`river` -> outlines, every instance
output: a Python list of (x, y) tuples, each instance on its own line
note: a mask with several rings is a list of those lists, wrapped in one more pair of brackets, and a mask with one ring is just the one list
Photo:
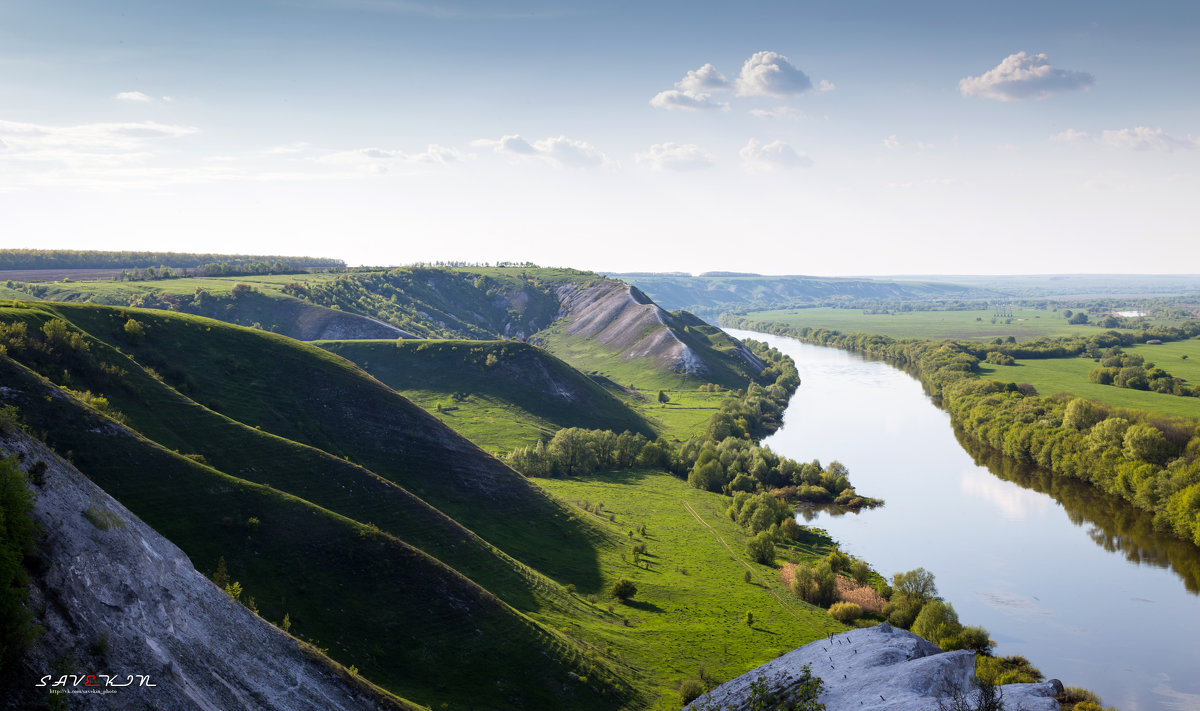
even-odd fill
[(1200, 709), (1200, 550), (1152, 530), (1148, 516), (1080, 482), (1056, 480), (1045, 472), (1029, 470), (957, 438), (947, 413), (937, 407), (916, 379), (892, 366), (840, 350), (805, 344), (794, 339), (729, 329), (734, 337), (764, 340), (795, 359), (802, 382), (786, 411), (782, 428), (763, 442), (778, 453), (799, 460), (842, 461), (860, 494), (886, 499), (885, 507), (844, 516), (820, 512), (807, 524), (826, 528), (848, 553), (861, 557), (885, 575), (922, 566), (935, 574), (939, 593), (954, 606), (964, 624), (984, 625), (997, 643), (997, 655), (1023, 654), (1051, 678), (1091, 689), (1122, 711)]

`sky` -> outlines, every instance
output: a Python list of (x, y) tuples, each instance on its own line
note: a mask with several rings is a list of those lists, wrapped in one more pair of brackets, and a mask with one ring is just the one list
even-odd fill
[(159, 250), (327, 256), (369, 266), (434, 261), (524, 261), (607, 271), (733, 271), (818, 275), (1198, 272), (1200, 246), (1200, 4), (1179, 2), (772, 2), (739, 3), (356, 0), (6, 0), (0, 4), (0, 247)]

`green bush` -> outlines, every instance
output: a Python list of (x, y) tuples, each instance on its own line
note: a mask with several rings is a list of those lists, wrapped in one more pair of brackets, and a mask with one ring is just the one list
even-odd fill
[(830, 607), (828, 611), (833, 618), (844, 624), (848, 624), (860, 618), (863, 613), (861, 606), (855, 603), (847, 602), (837, 602)]
[(623, 601), (631, 598), (635, 596), (637, 592), (637, 588), (634, 582), (625, 578), (619, 578), (610, 586), (610, 593), (613, 597)]
[(756, 562), (766, 565), (773, 565), (775, 561), (775, 546), (771, 535), (765, 531), (760, 533), (748, 541), (746, 547), (746, 551), (750, 558)]
[(705, 693), (705, 688), (701, 681), (694, 679), (687, 679), (681, 683), (679, 691), (683, 705), (690, 703)]

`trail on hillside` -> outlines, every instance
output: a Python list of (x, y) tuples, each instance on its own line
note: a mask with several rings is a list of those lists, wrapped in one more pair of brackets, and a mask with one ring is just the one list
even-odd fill
[(780, 605), (783, 609), (796, 618), (800, 618), (799, 613), (792, 607), (773, 589), (761, 579), (756, 571), (747, 563), (739, 558), (719, 533), (698, 514), (689, 503), (681, 499), (681, 503), (692, 516), (715, 536), (718, 541), (729, 553), (732, 558), (746, 569), (757, 583), (763, 586), (766, 590)]

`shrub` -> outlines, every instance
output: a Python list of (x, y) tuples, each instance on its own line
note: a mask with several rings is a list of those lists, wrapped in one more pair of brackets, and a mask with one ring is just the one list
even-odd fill
[(623, 601), (631, 598), (635, 596), (637, 592), (637, 588), (634, 582), (625, 578), (620, 578), (614, 582), (610, 588), (610, 594), (614, 597)]
[(844, 624), (848, 624), (862, 616), (862, 609), (858, 604), (847, 602), (837, 602), (830, 607), (828, 611), (833, 618)]
[(701, 681), (694, 679), (687, 679), (681, 683), (679, 691), (682, 701), (684, 705), (690, 703), (703, 694), (705, 690)]
[(775, 548), (774, 543), (770, 534), (764, 531), (758, 534), (747, 542), (746, 549), (747, 553), (753, 561), (766, 565), (773, 565), (775, 560)]

